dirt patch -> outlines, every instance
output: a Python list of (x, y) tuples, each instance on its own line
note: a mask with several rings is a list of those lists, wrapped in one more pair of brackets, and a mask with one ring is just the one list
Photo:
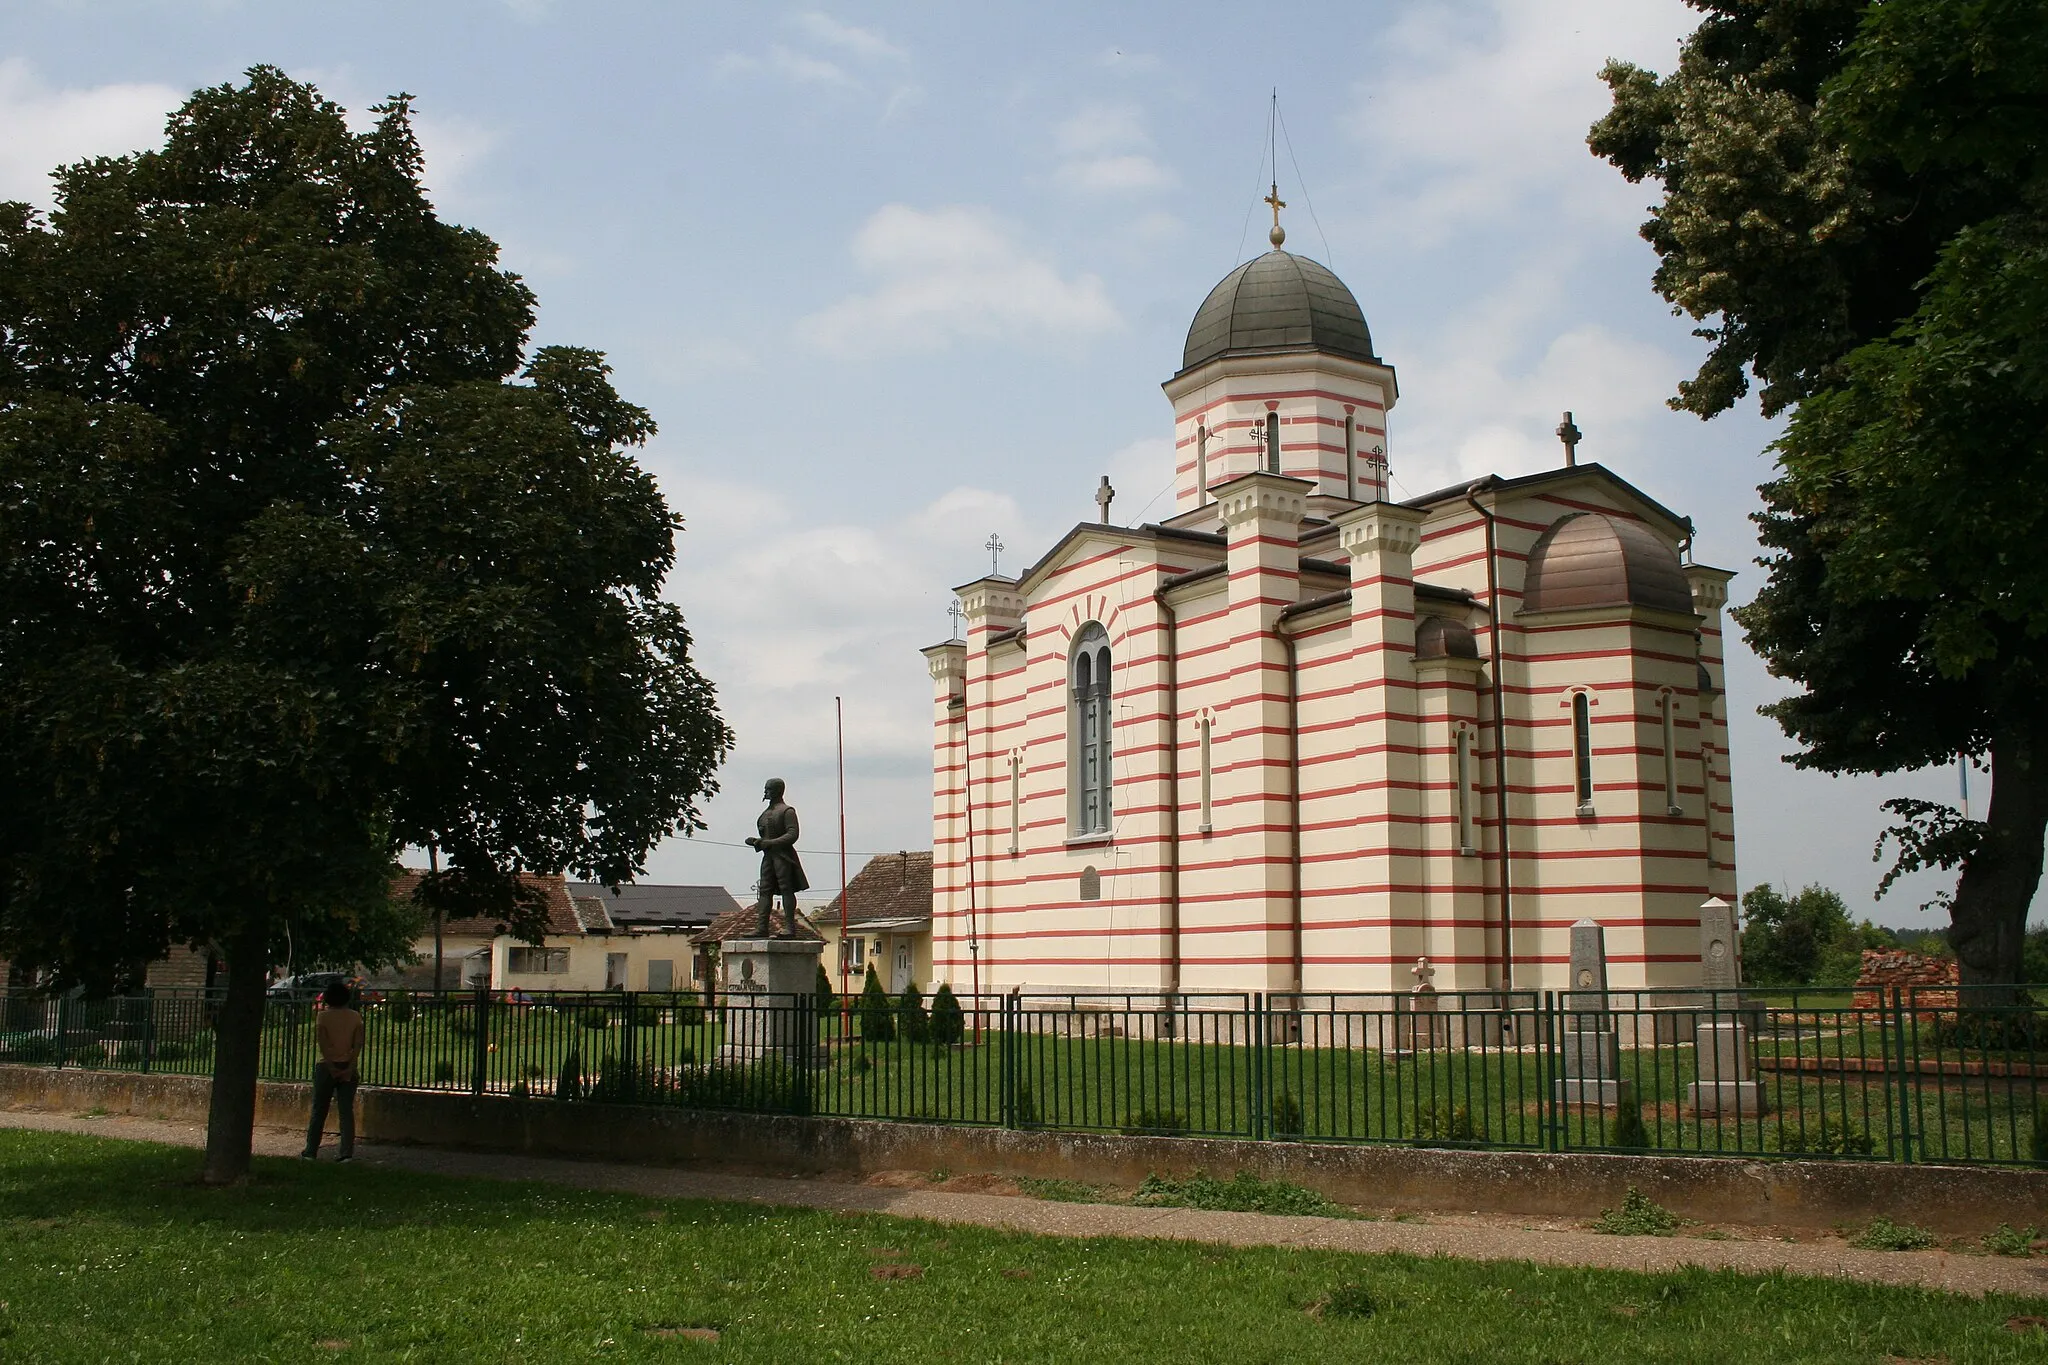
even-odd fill
[(943, 1192), (1018, 1196), (1023, 1192), (1013, 1180), (1004, 1176), (982, 1173), (947, 1174), (943, 1179), (934, 1180), (932, 1172), (900, 1170), (887, 1170), (871, 1174), (858, 1183), (879, 1188), (932, 1190)]
[(720, 1339), (721, 1334), (719, 1329), (705, 1327), (665, 1326), (647, 1326), (641, 1330), (647, 1335), (659, 1339), (716, 1342)]
[(871, 1278), (884, 1281), (921, 1279), (925, 1271), (918, 1265), (898, 1262), (881, 1264), (870, 1267)]

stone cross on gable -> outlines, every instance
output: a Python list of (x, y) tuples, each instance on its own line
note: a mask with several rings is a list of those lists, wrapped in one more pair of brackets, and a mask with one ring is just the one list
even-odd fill
[(952, 624), (952, 633), (950, 638), (959, 638), (961, 622), (964, 616), (964, 611), (961, 603), (958, 598), (954, 598), (948, 608), (948, 614)]
[(1106, 526), (1110, 520), (1110, 508), (1117, 491), (1112, 487), (1108, 476), (1102, 476), (1094, 497), (1099, 509), (1099, 521)]
[(990, 552), (992, 560), (991, 576), (1000, 576), (1000, 554), (1005, 547), (998, 534), (993, 532), (983, 547)]

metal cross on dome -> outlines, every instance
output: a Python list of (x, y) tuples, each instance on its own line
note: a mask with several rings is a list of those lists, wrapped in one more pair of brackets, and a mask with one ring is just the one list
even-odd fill
[(1000, 554), (1005, 547), (998, 534), (993, 532), (983, 547), (991, 553), (992, 567), (991, 572), (992, 576), (1000, 576)]
[(964, 611), (960, 601), (956, 596), (948, 607), (948, 614), (952, 624), (951, 638), (957, 639), (960, 635), (960, 628), (964, 615)]

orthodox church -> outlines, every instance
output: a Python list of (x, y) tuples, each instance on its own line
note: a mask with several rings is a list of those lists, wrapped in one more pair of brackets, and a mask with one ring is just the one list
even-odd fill
[(1175, 514), (1151, 525), (1093, 523), (1078, 525), (1017, 578), (993, 574), (958, 587), (967, 637), (924, 649), (934, 687), (933, 978), (980, 991), (1406, 993), (1417, 957), (1431, 958), (1439, 991), (1555, 990), (1567, 986), (1570, 924), (1585, 917), (1603, 924), (1612, 988), (1661, 990), (1699, 985), (1701, 902), (1737, 894), (1720, 623), (1731, 572), (1689, 562), (1690, 521), (1599, 464), (1575, 462), (1578, 432), (1566, 414), (1559, 467), (1391, 500), (1387, 419), (1399, 391), (1351, 291), (1322, 264), (1284, 250), (1276, 203), (1273, 249), (1226, 275), (1194, 314), (1178, 372), (1162, 386), (1175, 411)]

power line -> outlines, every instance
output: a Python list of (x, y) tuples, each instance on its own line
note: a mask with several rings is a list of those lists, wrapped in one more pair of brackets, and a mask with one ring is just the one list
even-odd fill
[(1274, 115), (1278, 123), (1282, 139), (1288, 142), (1291, 162), (1297, 174), (1297, 181), (1301, 186), (1304, 202), (1323, 242), (1325, 250), (1325, 262), (1334, 272), (1336, 265), (1327, 238), (1314, 209), (1312, 199), (1300, 168), (1283, 117), (1277, 114), (1277, 91), (1274, 106)]

